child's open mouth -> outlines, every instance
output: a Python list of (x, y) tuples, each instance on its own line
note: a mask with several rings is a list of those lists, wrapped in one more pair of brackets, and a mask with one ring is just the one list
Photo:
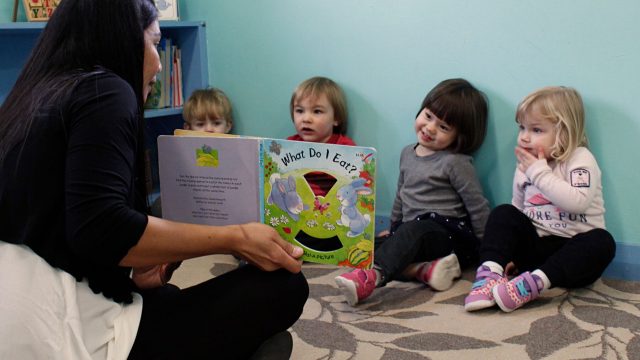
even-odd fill
[(428, 142), (434, 141), (432, 140), (434, 139), (430, 136), (424, 133), (421, 133), (421, 137), (423, 141)]

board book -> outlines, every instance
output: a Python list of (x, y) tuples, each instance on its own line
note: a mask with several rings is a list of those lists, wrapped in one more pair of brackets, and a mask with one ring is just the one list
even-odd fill
[[(276, 229), (284, 239), (303, 248), (303, 260), (318, 263), (361, 268), (371, 268), (373, 260), (375, 213), (375, 194), (376, 150), (370, 147), (350, 146), (231, 135), (219, 136), (196, 131), (176, 130), (174, 135), (163, 135), (158, 138), (159, 168), (163, 217), (175, 221), (212, 225), (238, 224), (255, 221), (264, 223)], [(333, 184), (324, 196), (318, 196), (306, 180), (319, 174)]]

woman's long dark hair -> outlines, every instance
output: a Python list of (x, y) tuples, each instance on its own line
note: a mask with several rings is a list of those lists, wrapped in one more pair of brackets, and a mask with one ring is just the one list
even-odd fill
[(74, 85), (85, 74), (101, 67), (108, 69), (129, 83), (136, 95), (140, 111), (141, 125), (143, 114), (142, 86), (143, 78), (144, 44), (144, 30), (157, 19), (157, 11), (152, 0), (63, 0), (55, 10), (36, 43), (14, 86), (0, 108), (0, 164), (3, 162), (9, 150), (25, 137), (40, 108), (47, 105), (57, 103)]
[[(46, 121), (52, 117), (40, 115), (56, 110), (64, 111), (64, 105), (78, 83), (99, 71), (110, 71), (129, 83), (137, 99), (138, 109), (138, 146), (136, 150), (135, 189), (131, 205), (139, 211), (146, 210), (146, 189), (144, 185), (144, 122), (143, 102), (144, 30), (157, 19), (157, 11), (152, 0), (62, 0), (45, 27), (16, 82), (0, 109), (0, 167), (12, 151), (21, 151), (30, 133), (30, 128), (38, 121)], [(128, 269), (115, 266), (109, 267), (92, 265), (87, 258), (77, 258), (64, 269), (78, 278), (87, 278), (93, 292), (100, 292), (118, 302), (130, 303), (132, 299), (131, 290), (134, 286), (130, 279)], [(3, 167), (1, 171), (12, 171)], [(0, 187), (0, 197), (4, 193)]]
[(0, 108), (0, 166), (13, 146), (18, 146), (28, 134), (32, 123), (37, 120), (38, 112), (45, 107), (59, 103), (83, 77), (100, 68), (108, 69), (129, 83), (136, 95), (139, 111), (139, 125), (136, 173), (136, 209), (143, 210), (146, 206), (144, 139), (143, 98), (144, 30), (158, 18), (158, 12), (152, 0), (63, 0), (56, 9), (37, 41), (15, 84)]

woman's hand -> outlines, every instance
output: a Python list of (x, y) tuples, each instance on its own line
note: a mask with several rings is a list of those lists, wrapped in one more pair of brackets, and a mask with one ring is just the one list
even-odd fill
[(517, 159), (517, 166), (519, 170), (526, 174), (527, 169), (534, 163), (537, 161), (542, 160), (546, 163), (546, 158), (543, 149), (541, 148), (538, 149), (538, 154), (537, 158), (525, 149), (520, 147), (515, 147), (515, 155)]
[(234, 254), (261, 269), (267, 271), (271, 271), (283, 268), (293, 273), (297, 273), (301, 271), (302, 260), (299, 259), (303, 254), (303, 249), (283, 240), (275, 229), (264, 224), (258, 223), (246, 223), (238, 226), (242, 235), (242, 239), (234, 244), (235, 248)]
[(120, 262), (121, 266), (140, 268), (136, 273), (140, 279), (151, 279), (150, 283), (157, 284), (162, 280), (163, 269), (151, 269), (157, 264), (169, 263), (214, 254), (233, 254), (266, 271), (271, 271), (282, 268), (294, 273), (300, 272), (302, 261), (298, 259), (304, 254), (302, 248), (293, 245), (282, 239), (276, 230), (269, 226), (259, 223), (251, 223), (239, 225), (213, 226), (183, 223), (170, 221), (149, 216), (147, 226), (140, 240), (127, 254)]
[(158, 265), (154, 265), (138, 267), (133, 268), (132, 279), (137, 286), (141, 289), (149, 289), (165, 285), (171, 278), (174, 271), (180, 266), (181, 262), (175, 262), (173, 263), (169, 263)]

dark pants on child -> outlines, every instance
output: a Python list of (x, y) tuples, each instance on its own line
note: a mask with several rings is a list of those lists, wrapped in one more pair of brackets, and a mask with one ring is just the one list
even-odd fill
[(309, 290), (306, 280), (302, 273), (292, 274), (285, 270), (266, 272), (260, 270), (253, 266), (244, 266), (189, 288), (181, 290), (171, 285), (149, 291), (143, 291), (143, 310), (139, 329), (129, 359), (248, 359), (264, 341), (274, 335), (291, 327), (301, 315)]
[(443, 257), (455, 252), (462, 267), (467, 266), (477, 261), (477, 242), (466, 224), (462, 229), (458, 229), (459, 219), (448, 218), (455, 228), (442, 224), (448, 219), (435, 214), (431, 217), (427, 214), (414, 220), (403, 223), (392, 235), (381, 237), (375, 237), (374, 268), (380, 271), (382, 277), (380, 287), (393, 280), (410, 280), (402, 277), (402, 273), (411, 263), (430, 261)]
[(552, 287), (561, 287), (568, 288), (583, 287), (596, 281), (602, 274), (615, 255), (615, 242), (610, 233), (603, 229), (594, 229), (569, 238), (558, 236), (539, 236), (533, 223), (527, 216), (512, 205), (500, 205), (493, 210), (488, 219), (484, 237), (480, 247), (480, 262), (493, 261), (504, 267), (512, 260), (519, 272), (530, 271), (538, 269), (544, 272), (549, 279)]

